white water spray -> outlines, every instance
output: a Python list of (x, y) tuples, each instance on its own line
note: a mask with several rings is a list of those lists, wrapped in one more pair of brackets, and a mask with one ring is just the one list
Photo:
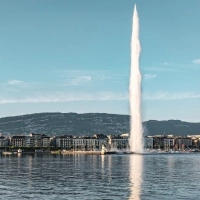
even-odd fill
[(131, 40), (131, 60), (130, 79), (129, 92), (130, 108), (130, 112), (131, 116), (130, 121), (130, 136), (129, 140), (130, 150), (132, 152), (138, 153), (142, 153), (143, 151), (143, 132), (142, 127), (141, 106), (141, 75), (139, 67), (139, 60), (141, 48), (140, 49), (139, 34), (139, 20), (137, 10), (135, 5), (133, 17), (132, 35)]

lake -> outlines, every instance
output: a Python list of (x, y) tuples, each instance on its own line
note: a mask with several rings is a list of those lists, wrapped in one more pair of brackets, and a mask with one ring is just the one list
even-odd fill
[(41, 199), (45, 200), (56, 199), (56, 200), (63, 199), (125, 199), (145, 200), (164, 199), (199, 199), (200, 177), (200, 153), (192, 154), (169, 154), (147, 155), (58, 155), (42, 154), (6, 156), (0, 156), (0, 199)]

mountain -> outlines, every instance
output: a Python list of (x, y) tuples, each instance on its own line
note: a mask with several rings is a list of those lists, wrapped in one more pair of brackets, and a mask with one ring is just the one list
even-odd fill
[[(83, 114), (71, 113), (60, 113), (40, 113), (25, 115), (10, 117), (0, 118), (0, 133), (5, 135), (24, 134), (28, 134), (32, 132), (37, 133), (41, 133), (49, 135), (61, 135), (65, 134), (78, 135), (92, 135), (98, 133), (102, 133), (106, 135), (113, 134), (120, 134), (129, 132), (129, 115), (108, 114), (104, 113), (87, 113)], [(154, 120), (150, 120), (143, 123), (145, 135), (174, 134), (175, 135), (200, 134), (200, 123), (191, 123), (185, 122), (178, 120), (158, 121)]]

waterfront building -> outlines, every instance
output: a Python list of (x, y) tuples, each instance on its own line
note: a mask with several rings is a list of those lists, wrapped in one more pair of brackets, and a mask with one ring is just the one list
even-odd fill
[(168, 150), (173, 149), (174, 149), (175, 141), (176, 140), (172, 137), (166, 137), (168, 138), (164, 138), (163, 142), (164, 144), (164, 150), (170, 151)]
[(0, 147), (5, 147), (5, 137), (4, 136), (0, 136)]
[(26, 137), (25, 135), (25, 146), (27, 147), (31, 147), (32, 145), (32, 139), (31, 135), (27, 135)]
[[(15, 135), (10, 138), (0, 135), (0, 147), (6, 147), (10, 146), (17, 147), (47, 147), (45, 148), (52, 147), (65, 150), (84, 151), (101, 151), (103, 146), (108, 150), (114, 150), (129, 149), (129, 134), (113, 135), (108, 136), (101, 134), (96, 134), (92, 136), (74, 136), (69, 135), (57, 136), (50, 137), (43, 134), (38, 134), (32, 133), (26, 136), (20, 135)], [(148, 136), (144, 137), (144, 148), (152, 149), (152, 148), (156, 149), (171, 150), (169, 149), (181, 150), (193, 148), (194, 149), (200, 149), (200, 135), (190, 135), (183, 137), (179, 136), (167, 135), (156, 135), (154, 136)]]
[(184, 137), (178, 137), (176, 138), (175, 139), (175, 149), (177, 150), (181, 150), (191, 148), (194, 146), (192, 145), (196, 146), (193, 142), (195, 141), (196, 144), (196, 137), (194, 141), (193, 139), (192, 141), (192, 138)]
[(153, 145), (154, 149), (163, 149), (164, 147), (164, 140), (165, 136), (163, 135), (157, 135), (153, 137)]
[(41, 147), (42, 145), (42, 134), (38, 134), (32, 133), (30, 134), (31, 138), (31, 146), (34, 147)]
[(90, 136), (86, 136), (82, 138), (85, 140), (83, 140), (86, 152), (87, 151), (91, 151), (96, 150), (96, 146), (98, 145), (98, 140), (94, 137)]
[(12, 136), (10, 141), (10, 145), (14, 147), (24, 147), (25, 145), (25, 136), (19, 135), (21, 136)]
[(76, 151), (84, 151), (85, 149), (85, 147), (84, 138), (80, 136), (76, 137), (73, 137), (73, 150)]
[(176, 139), (175, 137), (175, 150), (182, 149), (182, 138), (181, 137), (177, 137)]
[(108, 145), (109, 149), (120, 149), (118, 150), (123, 149), (127, 149), (129, 146), (129, 141), (128, 137), (123, 137), (119, 135), (115, 136), (117, 135), (111, 135), (109, 136), (108, 137)]
[(56, 142), (56, 147), (68, 150), (72, 149), (73, 141), (73, 137), (70, 135), (66, 135), (58, 137), (55, 138)]
[(106, 135), (100, 134), (96, 134), (93, 136), (95, 139), (95, 146), (96, 150), (102, 150), (102, 146), (107, 147), (108, 141), (108, 137)]
[[(183, 137), (182, 142), (183, 149), (184, 148), (185, 149), (192, 148), (192, 139), (191, 138)], [(197, 141), (197, 145), (196, 146), (198, 146), (198, 138)], [(185, 146), (183, 146), (183, 145), (184, 145)], [(198, 147), (196, 147), (196, 148), (197, 148)]]
[(50, 137), (50, 146), (52, 147), (56, 147), (56, 136), (52, 136), (54, 137)]
[(191, 145), (193, 149), (195, 149), (199, 148), (199, 139), (195, 137), (192, 137), (191, 139), (192, 141), (192, 145)]
[(50, 147), (50, 137), (48, 136), (42, 135), (42, 147)]

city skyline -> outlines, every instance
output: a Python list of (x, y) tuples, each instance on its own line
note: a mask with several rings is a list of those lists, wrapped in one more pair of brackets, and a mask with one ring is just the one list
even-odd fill
[(38, 112), (76, 112), (80, 113), (99, 112), (122, 114), (129, 114), (128, 88), (129, 82), (130, 58), (130, 45), (133, 8), (136, 2), (140, 21), (141, 61), (141, 70), (143, 78), (142, 86), (143, 92), (142, 98), (143, 102), (143, 120), (155, 119), (160, 120), (177, 119), (198, 122), (200, 109), (198, 105), (200, 97), (199, 85), (200, 59), (199, 32), (198, 21), (200, 14), (198, 10), (200, 2), (195, 0), (191, 3), (187, 0), (179, 2), (170, 1), (164, 2), (157, 0), (147, 2), (143, 0), (122, 2), (117, 0), (105, 1), (78, 0), (72, 1), (45, 1), (39, 2), (20, 0), (16, 2), (0, 2), (0, 25), (0, 65), (2, 73), (0, 77), (0, 117), (19, 115)]

